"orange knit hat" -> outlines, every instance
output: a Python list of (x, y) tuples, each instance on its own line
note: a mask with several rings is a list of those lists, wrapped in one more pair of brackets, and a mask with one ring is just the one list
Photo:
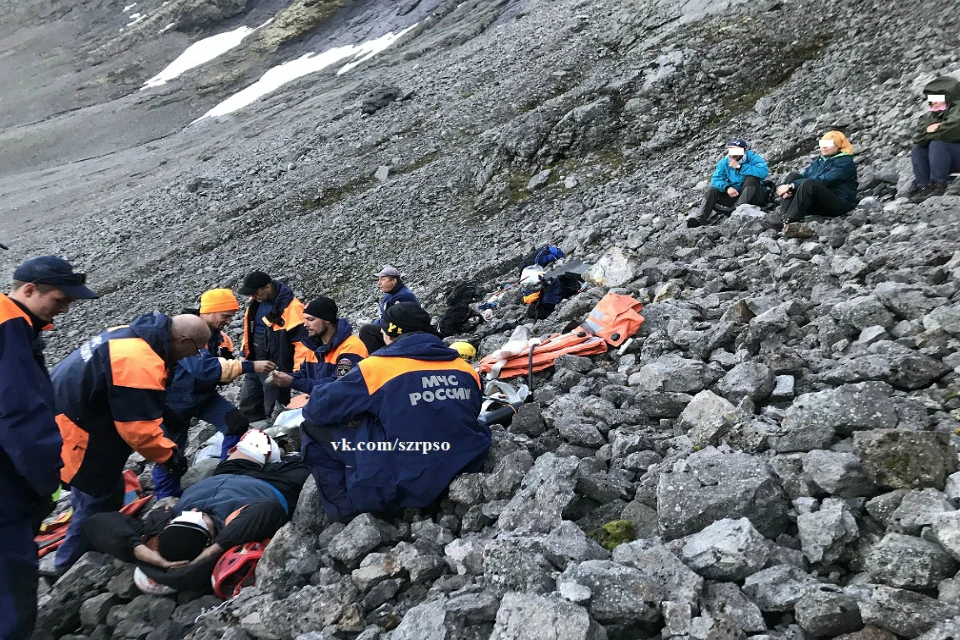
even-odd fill
[(200, 312), (201, 314), (240, 310), (239, 304), (231, 289), (213, 289), (203, 293), (200, 298)]

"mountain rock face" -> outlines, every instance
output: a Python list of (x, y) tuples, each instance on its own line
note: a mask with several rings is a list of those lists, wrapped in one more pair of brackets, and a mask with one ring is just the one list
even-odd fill
[[(949, 638), (960, 625), (960, 477), (957, 453), (960, 406), (960, 190), (913, 205), (904, 196), (912, 178), (907, 150), (927, 79), (960, 70), (960, 16), (946, 4), (810, 0), (245, 0), (26, 0), (1, 6), (0, 231), (3, 270), (34, 254), (61, 254), (87, 273), (101, 299), (76, 304), (47, 339), (52, 363), (93, 334), (149, 311), (177, 312), (210, 287), (238, 287), (246, 272), (259, 268), (288, 283), (301, 299), (330, 294), (355, 326), (377, 313), (372, 274), (385, 262), (399, 267), (430, 313), (440, 314), (452, 284), (471, 277), (490, 294), (517, 280), (519, 261), (535, 246), (551, 243), (590, 266), (589, 287), (534, 324), (514, 287), (473, 335), (485, 355), (502, 345), (518, 323), (543, 336), (582, 320), (610, 286), (643, 302), (645, 322), (624, 348), (589, 358), (566, 358), (534, 377), (535, 397), (506, 429), (498, 427), (484, 471), (457, 478), (437, 509), (332, 524), (320, 515), (313, 480), (258, 568), (258, 581), (225, 604), (209, 594), (143, 595), (133, 585), (131, 568), (92, 553), (58, 581), (42, 583), (37, 638), (352, 640), (727, 638)], [(778, 176), (807, 165), (821, 133), (843, 130), (857, 149), (859, 206), (840, 218), (813, 218), (795, 238), (760, 227), (763, 211), (748, 205), (694, 230), (684, 225), (729, 137), (746, 137)], [(200, 42), (182, 74), (151, 81), (190, 46)], [(149, 465), (134, 455), (130, 463), (149, 490)], [(212, 432), (202, 425), (192, 435), (189, 454)]]

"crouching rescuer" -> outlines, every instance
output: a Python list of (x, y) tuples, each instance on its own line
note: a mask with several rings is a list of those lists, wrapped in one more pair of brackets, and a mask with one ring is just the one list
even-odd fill
[(482, 400), (479, 376), (454, 350), (446, 347), (431, 327), (430, 316), (415, 303), (401, 301), (385, 310), (381, 326), (385, 346), (338, 380), (317, 383), (304, 410), (302, 456), (315, 478), (323, 508), (331, 519), (343, 521), (361, 512), (387, 512), (426, 507), (436, 500), (458, 473), (480, 471), (492, 441), (489, 428), (477, 422)]

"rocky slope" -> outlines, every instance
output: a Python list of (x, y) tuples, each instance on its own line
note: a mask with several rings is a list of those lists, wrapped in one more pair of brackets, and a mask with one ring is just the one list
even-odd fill
[[(328, 525), (317, 515), (309, 485), (294, 520), (273, 540), (256, 585), (221, 608), (213, 596), (138, 597), (125, 568), (92, 554), (45, 593), (40, 625), (47, 636), (105, 638), (716, 638), (949, 638), (960, 628), (960, 489), (956, 447), (960, 322), (960, 198), (955, 194), (911, 206), (900, 196), (910, 180), (904, 144), (920, 105), (918, 89), (932, 73), (960, 71), (958, 18), (934, 4), (895, 5), (871, 0), (744, 3), (668, 0), (316, 2), (181, 2), (139, 6), (147, 15), (131, 27), (122, 2), (22, 3), (3, 8), (1, 76), (11, 79), (25, 52), (56, 34), (63, 41), (4, 115), (1, 191), (5, 268), (38, 251), (63, 254), (86, 268), (104, 296), (65, 317), (50, 342), (55, 357), (101, 328), (150, 310), (175, 311), (210, 286), (237, 285), (246, 271), (260, 267), (288, 280), (302, 297), (332, 293), (354, 321), (374, 312), (368, 274), (383, 261), (399, 265), (433, 312), (450, 282), (473, 275), (491, 289), (515, 277), (515, 261), (535, 243), (554, 242), (579, 259), (615, 265), (607, 282), (644, 301), (646, 321), (631, 348), (591, 359), (565, 358), (538, 379), (536, 399), (497, 439), (484, 473), (458, 478), (438, 513)], [(811, 224), (812, 237), (792, 240), (760, 229), (756, 211), (746, 207), (717, 225), (695, 230), (677, 228), (729, 136), (746, 136), (779, 173), (805, 164), (820, 132), (840, 127), (857, 147), (862, 202), (855, 214)], [(334, 67), (303, 77), (232, 115), (190, 123), (280, 62), (409, 28), (414, 28), (378, 56), (339, 76)], [(238, 48), (155, 90), (135, 91), (193, 40), (243, 26), (258, 27)], [(533, 330), (544, 334), (583, 317), (608, 288), (599, 285), (566, 302)], [(484, 352), (501, 344), (524, 311), (510, 299), (485, 328)], [(587, 536), (607, 522), (628, 520), (637, 539), (609, 550)]]

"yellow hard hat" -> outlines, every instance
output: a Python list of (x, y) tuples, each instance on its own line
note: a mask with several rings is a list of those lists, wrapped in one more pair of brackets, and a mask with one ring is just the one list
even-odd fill
[(476, 349), (470, 343), (463, 341), (458, 341), (451, 344), (450, 348), (458, 352), (462, 358), (469, 361), (476, 357), (477, 353)]

